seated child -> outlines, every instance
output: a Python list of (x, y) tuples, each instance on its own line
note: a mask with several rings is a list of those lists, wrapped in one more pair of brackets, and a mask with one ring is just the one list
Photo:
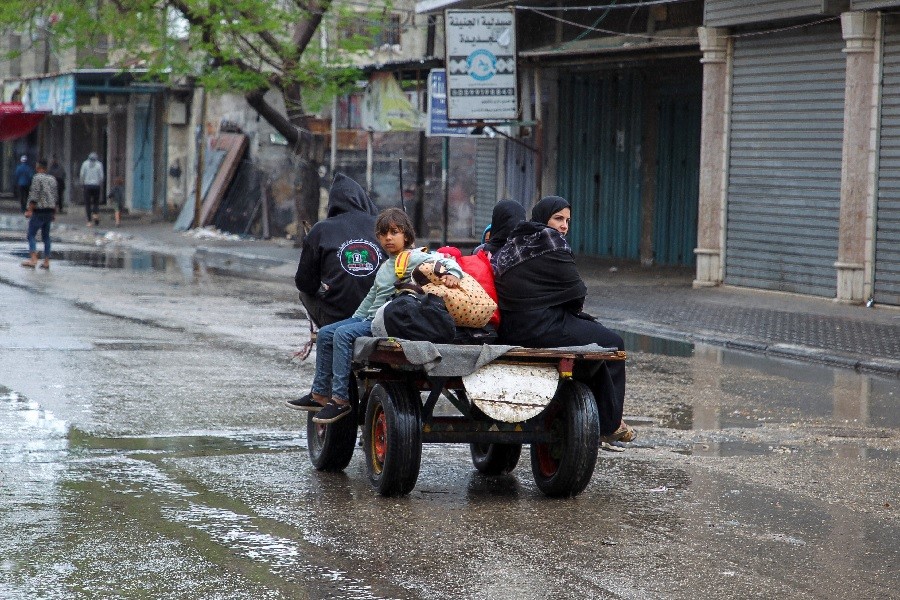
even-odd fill
[(397, 208), (388, 208), (377, 217), (375, 228), (378, 241), (390, 258), (382, 264), (377, 273), (372, 287), (355, 312), (350, 318), (323, 327), (318, 331), (316, 363), (316, 370), (310, 394), (292, 402), (292, 407), (317, 413), (313, 418), (313, 422), (325, 424), (334, 422), (350, 414), (352, 408), (349, 402), (349, 388), (352, 371), (351, 367), (355, 338), (371, 335), (371, 323), (378, 309), (387, 302), (395, 290), (394, 282), (408, 280), (412, 271), (420, 264), (427, 261), (441, 262), (449, 272), (443, 279), (445, 286), (456, 287), (463, 272), (452, 259), (444, 258), (416, 249), (410, 251), (408, 264), (400, 278), (395, 270), (396, 258), (402, 251), (411, 249), (415, 238), (415, 232), (411, 221), (406, 213)]

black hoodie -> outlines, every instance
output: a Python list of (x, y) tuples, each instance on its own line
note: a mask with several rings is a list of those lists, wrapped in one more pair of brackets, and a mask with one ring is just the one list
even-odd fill
[(350, 317), (357, 308), (371, 287), (377, 270), (385, 257), (374, 233), (377, 209), (362, 187), (346, 175), (336, 173), (330, 191), (326, 219), (315, 224), (304, 240), (295, 280), (298, 290), (319, 297), (323, 303), (323, 309), (331, 323)]

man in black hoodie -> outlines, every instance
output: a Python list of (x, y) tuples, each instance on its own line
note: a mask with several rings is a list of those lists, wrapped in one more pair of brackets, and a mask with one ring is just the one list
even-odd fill
[(336, 173), (330, 190), (326, 219), (315, 224), (304, 239), (295, 280), (303, 304), (312, 322), (319, 327), (345, 319), (352, 315), (373, 284), (376, 272), (385, 258), (375, 235), (377, 208), (360, 185), (342, 173)]

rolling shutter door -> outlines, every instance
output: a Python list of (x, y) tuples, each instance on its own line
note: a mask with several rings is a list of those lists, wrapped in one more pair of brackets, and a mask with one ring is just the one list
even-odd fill
[(832, 297), (836, 288), (835, 262), (837, 258), (845, 78), (845, 62), (840, 25), (831, 23), (778, 34), (737, 38), (734, 44), (732, 105), (727, 214), (725, 283), (743, 286)]
[(474, 238), (480, 240), (484, 229), (491, 221), (493, 208), (498, 199), (496, 195), (497, 191), (497, 140), (488, 138), (478, 138), (476, 149), (476, 193), (472, 234)]
[(888, 18), (885, 22), (883, 63), (883, 90), (881, 112), (880, 160), (876, 212), (874, 296), (877, 303), (900, 305), (900, 19)]

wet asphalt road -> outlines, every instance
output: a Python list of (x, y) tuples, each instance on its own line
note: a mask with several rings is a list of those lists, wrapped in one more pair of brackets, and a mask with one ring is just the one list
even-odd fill
[(345, 474), (321, 474), (311, 468), (306, 452), (305, 418), (282, 404), (309, 386), (312, 365), (289, 359), (308, 332), (290, 282), (276, 283), (237, 279), (213, 272), (189, 258), (59, 247), (70, 260), (55, 262), (49, 273), (19, 268), (18, 243), (0, 247), (0, 598), (685, 598), (900, 598), (900, 384), (898, 380), (645, 337), (628, 336), (630, 392), (626, 409), (641, 438), (624, 451), (603, 451), (588, 490), (573, 500), (548, 500), (534, 486), (526, 452), (513, 475), (490, 478), (475, 473), (464, 445), (426, 445), (417, 487), (408, 498), (380, 498), (368, 487), (359, 449)]

